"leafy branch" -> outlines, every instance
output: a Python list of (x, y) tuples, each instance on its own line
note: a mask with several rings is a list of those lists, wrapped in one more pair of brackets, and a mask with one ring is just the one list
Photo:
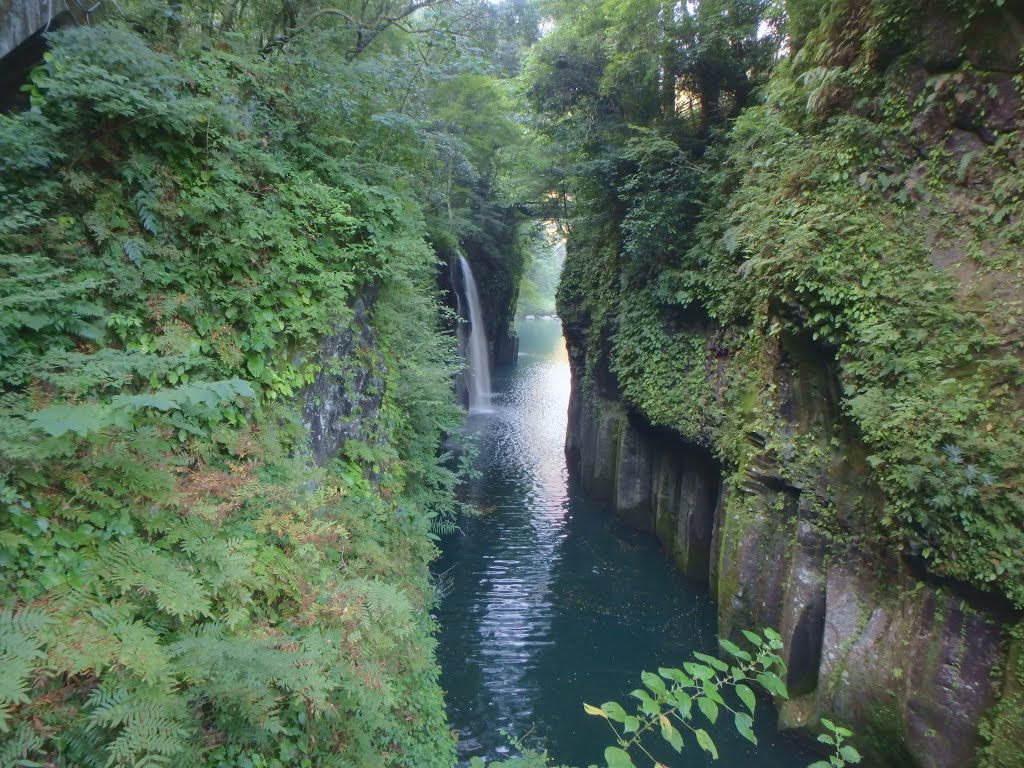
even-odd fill
[[(783, 647), (782, 638), (773, 630), (767, 627), (761, 634), (744, 630), (743, 634), (752, 648), (747, 651), (723, 637), (719, 643), (730, 659), (726, 661), (703, 653), (694, 653), (697, 661), (684, 663), (682, 669), (660, 667), (657, 674), (642, 671), (641, 678), (646, 690), (638, 688), (630, 694), (640, 702), (635, 714), (628, 714), (624, 707), (615, 701), (606, 702), (599, 707), (583, 704), (587, 713), (605, 719), (615, 735), (617, 745), (607, 747), (604, 754), (608, 768), (636, 768), (632, 755), (639, 751), (652, 761), (655, 768), (666, 768), (643, 743), (645, 738), (655, 732), (679, 754), (686, 744), (683, 733), (689, 731), (703, 750), (718, 760), (718, 750), (710, 734), (696, 723), (697, 710), (710, 725), (715, 725), (722, 710), (732, 713), (734, 725), (739, 734), (756, 746), (757, 738), (752, 729), (757, 699), (753, 688), (755, 684), (771, 695), (788, 699), (788, 694), (783, 678), (787, 668), (779, 653)], [(829, 732), (818, 737), (819, 742), (832, 746), (834, 750), (828, 761), (817, 761), (809, 768), (840, 768), (859, 763), (861, 758), (857, 750), (843, 741), (853, 734), (823, 718), (822, 722)]]
[[(788, 699), (788, 692), (782, 679), (787, 667), (778, 652), (783, 646), (781, 638), (774, 630), (765, 629), (763, 636), (751, 631), (743, 631), (754, 652), (743, 649), (726, 639), (719, 640), (721, 646), (731, 658), (731, 663), (703, 653), (694, 654), (700, 662), (685, 662), (682, 669), (660, 667), (657, 674), (642, 671), (641, 678), (647, 690), (637, 689), (630, 694), (640, 702), (635, 715), (629, 715), (619, 703), (611, 701), (597, 707), (585, 703), (586, 713), (604, 718), (614, 732), (618, 746), (610, 746), (604, 752), (609, 768), (636, 768), (629, 750), (638, 750), (652, 760), (655, 766), (663, 766), (643, 744), (644, 736), (655, 731), (677, 752), (681, 752), (685, 743), (680, 728), (690, 731), (700, 747), (717, 760), (717, 747), (708, 732), (695, 724), (695, 707), (711, 725), (715, 725), (722, 709), (732, 713), (736, 729), (746, 739), (757, 745), (752, 727), (757, 698), (749, 684), (755, 682), (772, 694)], [(740, 700), (730, 705), (722, 694), (731, 691)]]
[(849, 730), (836, 725), (830, 720), (822, 718), (822, 723), (829, 732), (818, 736), (818, 741), (833, 747), (833, 753), (827, 761), (823, 760), (814, 763), (808, 768), (844, 768), (848, 765), (860, 764), (862, 755), (852, 746), (843, 742), (854, 734)]
[(411, 35), (415, 30), (405, 25), (404, 21), (421, 10), (444, 4), (449, 0), (415, 0), (397, 8), (391, 8), (391, 4), (386, 2), (373, 14), (366, 17), (352, 14), (341, 8), (322, 8), (312, 13), (295, 26), (289, 29), (286, 34), (275, 37), (265, 45), (262, 52), (266, 54), (277, 48), (281, 48), (291, 40), (306, 31), (319, 19), (330, 16), (341, 17), (356, 33), (356, 39), (346, 56), (350, 60), (356, 59), (362, 53), (382, 34), (390, 28), (395, 27)]

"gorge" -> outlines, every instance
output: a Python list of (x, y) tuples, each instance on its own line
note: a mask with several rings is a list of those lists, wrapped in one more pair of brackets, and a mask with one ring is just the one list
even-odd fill
[[(725, 765), (861, 764), (886, 768), (1024, 767), (1024, 98), (1024, 7), (1016, 0), (358, 0), (227, 0), (223, 3), (132, 1), (70, 8), (0, 2), (0, 375), (0, 766), (444, 767), (474, 759), (532, 768), (563, 760), (619, 766), (712, 763), (711, 730)], [(783, 678), (751, 675), (742, 702), (713, 699), (740, 679), (725, 663), (755, 629)], [(642, 730), (668, 749), (647, 754), (614, 728)], [(834, 722), (853, 731), (850, 750), (814, 740), (838, 733)]]

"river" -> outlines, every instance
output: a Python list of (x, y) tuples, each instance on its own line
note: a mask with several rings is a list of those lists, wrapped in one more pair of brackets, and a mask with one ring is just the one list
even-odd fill
[[(492, 413), (470, 415), (466, 428), (478, 440), (477, 478), (470, 483), (468, 498), (483, 514), (461, 524), (461, 531), (445, 539), (435, 570), (447, 592), (438, 607), (439, 656), (451, 727), (460, 733), (460, 756), (498, 758), (509, 753), (506, 732), (548, 749), (554, 761), (579, 766), (603, 763), (603, 749), (614, 742), (606, 723), (583, 712), (582, 702), (598, 705), (611, 699), (633, 709), (628, 693), (639, 685), (640, 670), (682, 665), (696, 651), (712, 652), (716, 645), (714, 606), (708, 594), (676, 573), (654, 539), (616, 527), (608, 510), (571, 494), (564, 449), (570, 381), (567, 357), (558, 320), (538, 319), (521, 322), (519, 366), (496, 372)], [(725, 767), (803, 768), (816, 758), (773, 731), (774, 714), (761, 702), (755, 728), (761, 745), (756, 748), (733, 731), (730, 718), (722, 718), (712, 732), (722, 758), (714, 764), (691, 739), (670, 765), (680, 768), (716, 765)]]

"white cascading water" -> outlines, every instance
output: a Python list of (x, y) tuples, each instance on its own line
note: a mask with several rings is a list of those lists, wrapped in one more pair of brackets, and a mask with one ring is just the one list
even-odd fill
[(477, 289), (470, 265), (463, 256), (459, 255), (459, 259), (468, 305), (470, 332), (466, 352), (469, 371), (468, 391), (470, 412), (484, 412), (490, 410), (491, 400), (491, 383), (487, 342), (484, 329), (483, 316)]

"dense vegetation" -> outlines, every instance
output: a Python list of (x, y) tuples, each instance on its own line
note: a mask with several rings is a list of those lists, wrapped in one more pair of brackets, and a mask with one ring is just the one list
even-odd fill
[[(999, 119), (997, 103), (1021, 83), (971, 70), (1016, 68), (1018, 63), (970, 61), (958, 71), (964, 32), (999, 4), (957, 4), (806, 2), (788, 4), (788, 26), (780, 27), (773, 2), (708, 2), (667, 20), (664, 3), (640, 2), (565, 9), (559, 27), (541, 43), (532, 62), (532, 98), (572, 172), (576, 212), (571, 224), (570, 255), (560, 294), (562, 315), (583, 330), (594, 352), (611, 339), (608, 359), (591, 354), (587, 364), (610, 366), (624, 397), (650, 420), (714, 448), (729, 467), (743, 466), (753, 431), (778, 444), (787, 475), (808, 478), (822, 458), (783, 448), (790, 439), (775, 419), (769, 364), (780, 344), (798, 347), (838, 372), (843, 415), (866, 450), (865, 474), (880, 490), (885, 503), (859, 512), (853, 528), (925, 562), (930, 571), (1000, 595), (1024, 608), (1024, 502), (1021, 495), (1021, 443), (1019, 302), (1008, 297), (1019, 284), (1021, 217), (1020, 133), (1012, 120)], [(945, 52), (920, 34), (930, 13), (951, 19), (961, 37)], [(933, 77), (915, 63), (928, 55), (954, 57)], [(975, 42), (990, 58), (996, 43), (979, 35)], [(674, 88), (675, 100), (666, 108), (664, 89)]]
[[(989, 597), (1015, 616), (1024, 606), (1024, 427), (1020, 276), (1024, 195), (1021, 130), (1003, 105), (1021, 97), (1022, 69), (997, 28), (1001, 2), (854, 0), (663, 0), (423, 1), (170, 3), (135, 0), (108, 10), (102, 25), (51, 34), (50, 52), (27, 86), (32, 109), (0, 118), (0, 572), (6, 592), (0, 617), (0, 765), (447, 766), (455, 760), (433, 656), (429, 563), (437, 535), (452, 528), (458, 477), (440, 446), (460, 420), (450, 384), (458, 365), (445, 261), (464, 250), (490, 303), (489, 338), (506, 333), (522, 286), (524, 311), (541, 312), (557, 263), (536, 220), (557, 218), (569, 244), (558, 304), (569, 331), (587, 347), (588, 389), (611, 388), (648, 421), (711, 449), (737, 485), (755, 450), (774, 452), (786, 478), (810, 487), (840, 457), (863, 479), (850, 506), (826, 492), (815, 495), (815, 521), (834, 537), (905, 557), (930, 576)], [(841, 433), (806, 423), (798, 435), (779, 419), (773, 372), (782, 351), (831, 372), (838, 391)], [(348, 404), (354, 425), (337, 456), (313, 456), (308, 440), (323, 384)], [(948, 19), (953, 32), (921, 36), (930, 18)]]
[[(32, 110), (0, 117), (0, 504), (0, 570), (5, 596), (0, 617), (0, 765), (450, 765), (455, 758), (433, 660), (432, 590), (427, 571), (437, 533), (451, 528), (456, 477), (439, 445), (461, 420), (450, 386), (458, 361), (437, 282), (441, 257), (486, 239), (511, 276), (522, 257), (518, 219), (506, 216), (483, 228), (480, 212), (503, 210), (497, 190), (501, 151), (522, 134), (495, 96), (515, 65), (515, 46), (482, 59), (466, 28), (516, 30), (515, 10), (478, 5), (404, 18), (395, 2), (313, 20), (320, 8), (251, 3), (118, 6), (102, 25), (52, 34), (46, 62), (30, 78)], [(314, 463), (303, 419), (318, 411), (307, 386), (322, 381), (353, 407), (359, 427), (335, 457)], [(324, 352), (328, 338), (354, 339), (340, 359)]]
[[(895, 563), (1000, 612), (1010, 638), (1019, 643), (1024, 602), (1024, 532), (1021, 307), (1022, 136), (1019, 16), (999, 3), (812, 0), (779, 4), (755, 0), (704, 2), (685, 6), (637, 0), (628, 3), (552, 4), (558, 24), (536, 47), (528, 69), (530, 98), (541, 116), (540, 128), (559, 151), (573, 213), (558, 306), (572, 344), (588, 368), (583, 386), (592, 396), (620, 398), (642, 419), (705, 448), (721, 462), (730, 519), (788, 514), (742, 490), (760, 472), (800, 497), (800, 519), (810, 521), (839, 558), (848, 547), (880, 563)], [(1018, 669), (986, 733), (1020, 720), (1013, 712), (1024, 684)], [(1005, 744), (994, 764), (1018, 765), (1022, 754)], [(719, 595), (733, 595), (743, 585), (719, 584)]]

